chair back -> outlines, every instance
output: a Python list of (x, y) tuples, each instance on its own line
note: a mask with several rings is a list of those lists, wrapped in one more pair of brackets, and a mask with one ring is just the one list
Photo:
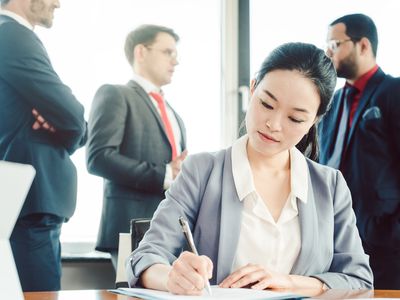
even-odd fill
[(138, 246), (144, 235), (149, 228), (150, 226), (151, 218), (140, 218), (138, 219), (132, 219), (131, 222), (131, 235), (132, 251), (136, 249)]
[(115, 287), (118, 288), (128, 287), (128, 283), (126, 277), (125, 266), (125, 262), (127, 258), (131, 253), (131, 252), (137, 248), (145, 233), (149, 229), (151, 218), (139, 218), (137, 219), (132, 219), (130, 223), (130, 233), (120, 233), (119, 236), (118, 257), (116, 274)]

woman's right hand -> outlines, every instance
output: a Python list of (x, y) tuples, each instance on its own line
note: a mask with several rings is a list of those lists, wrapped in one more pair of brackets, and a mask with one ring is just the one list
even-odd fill
[(172, 267), (169, 272), (166, 286), (168, 291), (174, 294), (187, 295), (201, 295), (205, 286), (207, 281), (212, 277), (213, 263), (207, 256), (199, 256), (185, 250), (172, 265)]

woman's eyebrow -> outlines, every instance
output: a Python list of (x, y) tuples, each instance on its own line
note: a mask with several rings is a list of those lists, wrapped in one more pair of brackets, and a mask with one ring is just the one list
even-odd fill
[(265, 93), (274, 100), (278, 102), (278, 99), (270, 92), (268, 90), (264, 89), (263, 92)]
[[(274, 101), (279, 102), (276, 96), (266, 89), (265, 89), (262, 91), (268, 95), (268, 96), (274, 100)], [(310, 112), (306, 109), (302, 108), (298, 108), (294, 107), (293, 110), (306, 113), (308, 113)]]
[(309, 113), (309, 111), (303, 108), (298, 108), (294, 107), (293, 110), (301, 112)]

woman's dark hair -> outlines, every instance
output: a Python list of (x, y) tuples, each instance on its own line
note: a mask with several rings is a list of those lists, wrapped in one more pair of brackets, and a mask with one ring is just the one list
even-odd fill
[[(266, 74), (275, 70), (295, 70), (313, 82), (320, 96), (320, 105), (317, 114), (318, 117), (322, 116), (327, 110), (330, 104), (335, 87), (337, 78), (334, 66), (330, 58), (325, 55), (324, 51), (311, 44), (301, 43), (286, 43), (273, 50), (270, 54), (263, 62), (256, 76), (255, 87), (259, 84)], [(318, 145), (316, 124), (314, 124), (300, 142), (296, 146), (303, 154), (313, 160), (317, 160), (318, 156)]]

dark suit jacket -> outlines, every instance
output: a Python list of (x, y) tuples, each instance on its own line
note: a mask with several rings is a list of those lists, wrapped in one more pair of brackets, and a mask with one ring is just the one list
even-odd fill
[[(343, 173), (352, 193), (353, 205), (357, 218), (357, 224), (367, 253), (371, 254), (371, 257), (385, 255), (394, 255), (400, 251), (400, 78), (393, 78), (379, 69), (370, 80), (369, 80), (360, 100), (347, 141), (345, 141), (346, 151), (343, 160)], [(337, 125), (342, 89), (335, 94), (331, 108), (319, 125), (320, 143), (320, 162), (326, 164), (333, 150), (335, 139), (334, 133)]]
[[(103, 208), (97, 244), (97, 250), (117, 249), (118, 245), (118, 233), (123, 232), (129, 232), (129, 226), (131, 218), (151, 217), (160, 202), (164, 197), (163, 185), (165, 174), (166, 164), (170, 162), (172, 150), (161, 119), (157, 111), (146, 92), (135, 81), (131, 81), (126, 85), (105, 85), (99, 88), (93, 101), (89, 120), (89, 136), (87, 148), (87, 165), (89, 172), (104, 178), (104, 191)], [(186, 148), (184, 124), (175, 112), (181, 131), (182, 150)]]
[[(75, 209), (77, 182), (76, 170), (69, 156), (78, 148), (84, 145), (86, 138), (86, 123), (84, 119), (84, 108), (72, 94), (70, 89), (62, 83), (52, 66), (45, 49), (35, 33), (9, 17), (0, 15), (0, 159), (9, 161), (32, 164), (36, 171), (36, 175), (20, 215), (23, 216), (34, 213), (48, 213), (67, 218), (71, 217)], [(32, 114), (33, 107), (45, 118), (57, 131), (53, 133), (42, 129), (33, 131), (32, 126), (35, 120)]]

